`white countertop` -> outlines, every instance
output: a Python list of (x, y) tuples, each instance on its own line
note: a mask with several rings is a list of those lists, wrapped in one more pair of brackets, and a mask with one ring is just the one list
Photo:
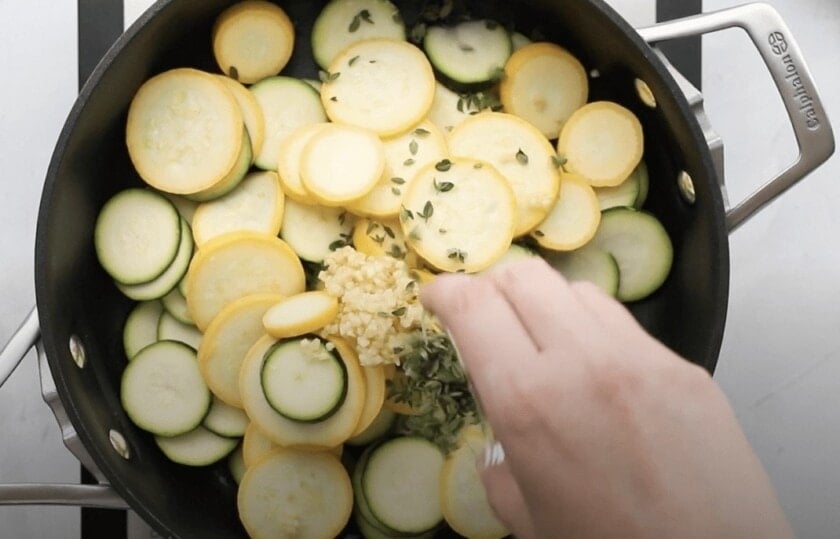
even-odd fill
[[(840, 532), (840, 280), (840, 252), (835, 241), (840, 232), (840, 158), (835, 158), (739, 230), (731, 238), (731, 292), (727, 328), (716, 377), (731, 400), (744, 427), (776, 485), (784, 508), (802, 538), (836, 538)], [(5, 72), (0, 90), (0, 162), (4, 164), (0, 190), (0, 343), (5, 342), (34, 303), (33, 258), (36, 219), (42, 184), (54, 142), (76, 95), (76, 2), (72, 0), (0, 0), (0, 64)], [(742, 32), (730, 31), (704, 38), (704, 88), (709, 116), (727, 146), (726, 176), (731, 200), (736, 201), (795, 158), (795, 147), (782, 105), (760, 60)], [(34, 354), (30, 354), (0, 393), (0, 482), (78, 482), (78, 465), (61, 444), (54, 420), (40, 398)], [(830, 117), (840, 126), (840, 3), (836, 0), (770, 0), (784, 16), (801, 45), (813, 71)], [(78, 538), (78, 510), (51, 508), (0, 508), (1, 538)], [(653, 20), (653, 2), (612, 0), (633, 22), (641, 25)], [(136, 16), (149, 0), (127, 0), (126, 19)], [(738, 4), (733, 0), (705, 0), (705, 11)]]

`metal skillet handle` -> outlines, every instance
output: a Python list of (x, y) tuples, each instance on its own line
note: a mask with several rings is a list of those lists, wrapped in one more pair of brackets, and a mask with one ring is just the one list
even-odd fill
[(835, 150), (834, 136), (815, 84), (798, 45), (779, 13), (768, 4), (754, 3), (663, 23), (638, 30), (643, 39), (650, 43), (704, 34), (735, 27), (739, 27), (745, 30), (760, 53), (779, 91), (791, 121), (799, 149), (799, 156), (791, 165), (727, 212), (727, 224), (730, 231), (734, 230), (766, 205), (802, 179), (828, 159)]
[(33, 308), (19, 328), (0, 352), (0, 389), (28, 352), (35, 346), (39, 363), (42, 396), (52, 410), (61, 429), (63, 441), (66, 447), (102, 482), (94, 485), (27, 483), (19, 484), (0, 484), (0, 505), (64, 505), (86, 507), (125, 509), (128, 505), (104, 479), (86, 453), (73, 426), (68, 419), (60, 400), (44, 353), (39, 341), (40, 329), (37, 309)]

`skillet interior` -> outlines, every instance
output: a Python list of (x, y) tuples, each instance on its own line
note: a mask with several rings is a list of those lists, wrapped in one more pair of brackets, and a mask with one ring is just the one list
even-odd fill
[[(66, 410), (96, 463), (126, 500), (164, 536), (195, 537), (238, 537), (244, 535), (235, 511), (235, 486), (223, 465), (209, 469), (191, 469), (173, 464), (161, 455), (150, 436), (131, 425), (119, 405), (119, 380), (125, 361), (121, 343), (121, 326), (132, 304), (121, 296), (97, 262), (91, 238), (96, 215), (106, 200), (121, 189), (141, 183), (130, 163), (123, 140), (128, 103), (139, 86), (152, 75), (172, 67), (191, 66), (215, 71), (209, 37), (214, 17), (234, 0), (161, 0), (118, 42), (89, 79), (62, 132), (46, 180), (39, 218), (36, 251), (36, 287), (44, 344)], [(646, 137), (646, 156), (651, 172), (651, 193), (646, 207), (660, 217), (675, 245), (675, 264), (670, 279), (654, 296), (630, 307), (646, 328), (679, 353), (712, 371), (719, 351), (727, 308), (729, 260), (722, 201), (702, 137), (687, 105), (662, 65), (631, 28), (600, 0), (477, 0), (465, 2), (475, 16), (488, 16), (527, 34), (534, 30), (572, 50), (589, 69), (598, 69), (600, 77), (592, 81), (591, 99), (608, 98), (630, 107), (643, 121)], [(317, 78), (308, 40), (309, 28), (324, 2), (288, 0), (280, 2), (296, 23), (298, 34), (295, 55), (285, 73)], [(680, 169), (688, 171), (696, 181), (697, 203), (691, 208), (680, 199), (675, 180)], [(654, 111), (641, 105), (632, 88), (635, 76), (648, 82), (660, 106)], [(78, 335), (86, 348), (88, 366), (80, 371), (69, 356), (69, 336)], [(107, 437), (110, 428), (123, 433), (132, 452), (127, 462), (113, 451)], [(410, 25), (428, 0), (396, 0)]]

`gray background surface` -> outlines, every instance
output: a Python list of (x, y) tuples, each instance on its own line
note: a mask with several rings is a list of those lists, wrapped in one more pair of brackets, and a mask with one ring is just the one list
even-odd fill
[[(731, 237), (732, 274), (729, 319), (716, 377), (734, 405), (740, 420), (776, 485), (785, 510), (801, 538), (831, 538), (840, 535), (840, 303), (838, 236), (840, 232), (840, 161), (836, 157)], [(5, 343), (34, 302), (33, 251), (36, 219), (41, 188), (52, 148), (76, 93), (76, 0), (0, 0), (0, 63), (3, 67), (0, 101), (0, 293), (0, 341)], [(727, 144), (727, 176), (731, 201), (736, 201), (795, 158), (795, 146), (781, 103), (755, 51), (740, 31), (728, 31), (704, 39), (704, 90), (710, 117)], [(78, 465), (61, 444), (59, 430), (40, 398), (34, 354), (30, 354), (0, 393), (0, 482), (78, 482)], [(836, 0), (770, 0), (784, 16), (804, 50), (834, 122), (840, 126), (840, 3)], [(52, 508), (0, 508), (0, 538), (77, 538), (79, 518), (76, 509)], [(653, 0), (612, 0), (634, 24), (647, 24), (654, 18)], [(150, 1), (126, 0), (126, 20), (133, 20)], [(740, 3), (730, 0), (704, 0), (707, 11)]]

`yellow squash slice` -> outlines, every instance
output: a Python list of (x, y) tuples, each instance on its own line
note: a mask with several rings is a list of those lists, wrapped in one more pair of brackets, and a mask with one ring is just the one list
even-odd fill
[(564, 174), (561, 179), (560, 194), (556, 203), (546, 219), (530, 234), (541, 246), (555, 250), (570, 251), (581, 247), (590, 241), (596, 234), (601, 217), (601, 211), (598, 198), (594, 190), (585, 179), (573, 174)]
[(453, 272), (462, 271), (473, 273), (489, 267), (506, 252), (512, 241), (517, 219), (515, 196), (508, 183), (492, 165), (475, 160), (462, 158), (430, 165), (421, 171), (406, 193), (400, 218), (409, 246), (428, 262), (441, 270)]
[(352, 512), (353, 502), (353, 491), (348, 473), (337, 457), (325, 452), (307, 452), (291, 449), (281, 448), (272, 451), (246, 470), (238, 490), (237, 501), (239, 515), (246, 530), (252, 539), (301, 538), (330, 538), (338, 536), (349, 520)]
[(270, 308), (263, 317), (263, 324), (267, 333), (272, 336), (279, 339), (294, 337), (318, 331), (333, 321), (337, 315), (339, 310), (338, 300), (324, 291), (312, 291), (288, 297), (282, 300)]
[(528, 232), (545, 219), (557, 197), (561, 177), (554, 162), (555, 153), (548, 140), (533, 126), (515, 115), (493, 112), (484, 112), (474, 116), (460, 124), (450, 135), (449, 142), (451, 155), (484, 161), (491, 164), (507, 179), (515, 194), (518, 213), (515, 236), (520, 236)]
[(240, 83), (226, 76), (220, 75), (218, 77), (233, 95), (239, 106), (243, 116), (244, 122), (250, 138), (252, 153), (252, 161), (261, 150), (265, 139), (265, 122), (262, 110), (253, 94), (244, 86)]
[(273, 293), (287, 296), (302, 292), (305, 288), (305, 276), (301, 262), (295, 253), (284, 241), (274, 237), (254, 232), (234, 232), (217, 237), (207, 242), (194, 257), (187, 275), (187, 303), (190, 316), (200, 330), (205, 331), (211, 322), (227, 305), (240, 298), (256, 293)]
[(430, 109), (434, 98), (435, 80), (431, 65), (421, 50), (408, 42), (388, 39), (372, 39), (353, 44), (338, 55), (330, 65), (326, 83), (322, 87), (321, 98), (328, 116), (334, 121), (366, 128), (384, 137), (396, 135), (408, 130), (422, 120)]
[(514, 53), (509, 59), (505, 67), (505, 74), (500, 85), (500, 98), (506, 112), (516, 115), (533, 124), (549, 139), (556, 139), (563, 125), (576, 110), (586, 104), (588, 93), (588, 83), (587, 74), (582, 64), (567, 50), (552, 43), (541, 42), (526, 45)]
[(213, 187), (226, 177), (233, 168), (240, 154), (244, 129), (242, 114), (233, 96), (216, 76), (192, 68), (178, 68), (160, 74), (145, 82), (134, 97), (128, 112), (126, 140), (130, 157), (141, 178), (156, 189), (175, 194), (193, 194)]
[(248, 351), (264, 333), (262, 318), (268, 309), (283, 299), (282, 295), (272, 293), (247, 296), (233, 302), (226, 307), (215, 317), (207, 328), (198, 351), (197, 358), (204, 378), (213, 393), (222, 401), (232, 406), (242, 407), (242, 401), (239, 392), (238, 381), (241, 364)]
[(330, 124), (323, 122), (303, 126), (295, 130), (281, 147), (279, 151), (277, 167), (282, 187), (287, 196), (293, 200), (303, 204), (317, 204), (317, 200), (309, 194), (304, 186), (300, 176), (300, 165), (302, 152), (312, 138)]
[(641, 123), (631, 111), (615, 103), (600, 100), (586, 105), (573, 114), (561, 131), (557, 146), (558, 154), (566, 159), (564, 167), (567, 171), (578, 174), (588, 180), (593, 187), (609, 187), (618, 185), (627, 179), (642, 159), (644, 148), (644, 138)]
[(448, 153), (445, 138), (435, 125), (429, 121), (425, 121), (401, 135), (383, 140), (385, 155), (385, 168), (382, 176), (370, 193), (348, 205), (350, 211), (362, 215), (385, 218), (398, 216), (403, 193), (419, 170), (430, 163), (437, 162), (447, 157)]
[(246, 467), (253, 466), (263, 457), (280, 446), (275, 444), (258, 429), (254, 423), (249, 423), (244, 435), (242, 444), (243, 452), (243, 457)]
[(213, 50), (216, 61), (223, 72), (232, 78), (246, 84), (251, 84), (280, 72), (288, 62), (292, 54), (294, 43), (294, 26), (285, 12), (274, 3), (261, 0), (246, 0), (237, 3), (227, 9), (218, 17), (213, 32)]
[(284, 196), (276, 173), (269, 171), (253, 173), (246, 177), (235, 190), (220, 198), (200, 204), (194, 215), (192, 223), (193, 235), (199, 247), (211, 239), (227, 233), (239, 231), (254, 231), (274, 236), (278, 234), (282, 223), (284, 204)]
[(384, 370), (382, 366), (376, 366), (374, 367), (362, 367), (365, 380), (366, 395), (365, 396), (365, 404), (361, 416), (352, 436), (358, 436), (368, 428), (378, 416), (384, 404), (386, 391), (386, 380)]
[(328, 124), (313, 135), (302, 151), (300, 165), (300, 175), (304, 187), (311, 196), (320, 203), (327, 206), (344, 206), (349, 202), (357, 200), (370, 192), (382, 176), (385, 165), (385, 157), (383, 144), (375, 134), (368, 130), (347, 125)]

